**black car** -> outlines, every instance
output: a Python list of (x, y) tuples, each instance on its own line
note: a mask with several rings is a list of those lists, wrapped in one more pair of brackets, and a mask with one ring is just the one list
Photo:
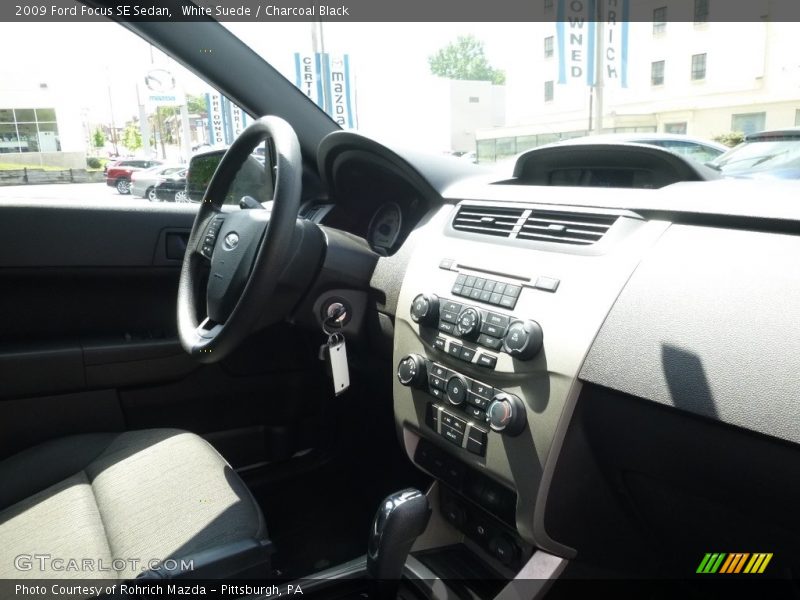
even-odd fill
[(157, 201), (168, 202), (190, 202), (189, 198), (186, 193), (187, 171), (188, 170), (184, 169), (172, 175), (168, 176), (162, 181), (157, 184), (154, 188)]

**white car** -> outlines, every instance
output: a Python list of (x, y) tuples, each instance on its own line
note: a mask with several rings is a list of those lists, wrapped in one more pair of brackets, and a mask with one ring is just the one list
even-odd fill
[(130, 192), (134, 196), (145, 198), (151, 201), (157, 201), (155, 190), (156, 185), (168, 177), (186, 169), (186, 165), (161, 165), (147, 169), (133, 172), (131, 176)]

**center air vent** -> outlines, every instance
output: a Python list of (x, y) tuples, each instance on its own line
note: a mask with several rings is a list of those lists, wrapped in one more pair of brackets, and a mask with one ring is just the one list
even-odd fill
[(607, 215), (534, 210), (529, 215), (517, 235), (517, 239), (568, 244), (579, 245), (590, 245), (600, 240), (617, 219), (616, 215)]
[(462, 205), (454, 218), (452, 226), (457, 230), (501, 237), (509, 237), (520, 219), (524, 211), (520, 209), (469, 205)]

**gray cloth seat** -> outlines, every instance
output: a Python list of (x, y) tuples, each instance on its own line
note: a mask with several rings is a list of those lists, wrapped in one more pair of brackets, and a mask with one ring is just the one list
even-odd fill
[[(249, 490), (228, 464), (204, 439), (190, 433), (168, 428), (118, 433), (81, 435), (57, 439), (29, 449), (0, 462), (0, 578), (135, 578), (161, 560), (160, 575), (173, 577), (188, 575), (212, 577), (242, 576), (260, 568), (262, 577), (267, 575), (269, 546), (264, 518)], [(36, 555), (50, 556), (45, 562)]]

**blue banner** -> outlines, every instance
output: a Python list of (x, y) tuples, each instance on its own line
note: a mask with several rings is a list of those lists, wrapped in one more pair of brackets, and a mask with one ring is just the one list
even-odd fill
[[(556, 29), (557, 37), (558, 72), (558, 84), (565, 84), (579, 82), (589, 86), (596, 85), (597, 51), (601, 53), (600, 65), (604, 85), (617, 84), (627, 88), (628, 36), (629, 0), (558, 0)], [(602, 18), (601, 26), (598, 26), (598, 1)]]

